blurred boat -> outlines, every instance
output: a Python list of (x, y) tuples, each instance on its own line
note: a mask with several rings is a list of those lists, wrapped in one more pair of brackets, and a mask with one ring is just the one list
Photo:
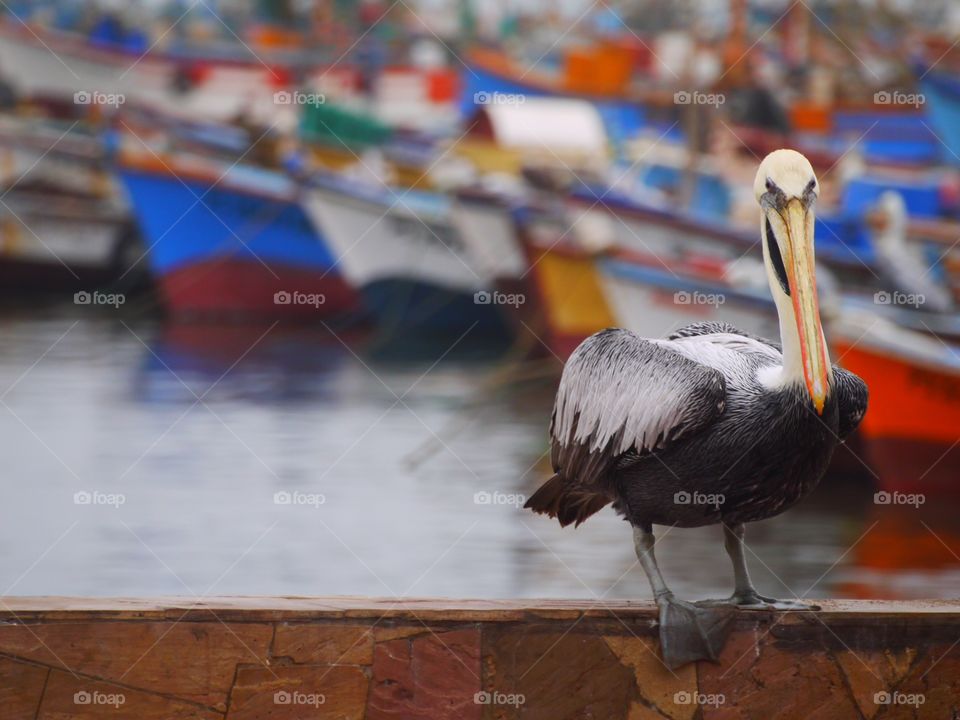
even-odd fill
[(922, 72), (920, 86), (926, 100), (930, 123), (943, 147), (942, 162), (954, 166), (960, 165), (960, 84), (955, 71), (941, 70), (932, 67)]
[(106, 162), (103, 144), (96, 136), (74, 123), (64, 123), (35, 117), (6, 114), (0, 116), (0, 187), (67, 194), (72, 196), (105, 199), (111, 198), (122, 204)]
[(358, 181), (342, 176), (318, 172), (304, 191), (303, 204), (316, 229), (328, 239), (344, 277), (362, 295), (364, 307), (382, 329), (444, 335), (455, 339), (467, 333), (474, 337), (509, 337), (510, 327), (504, 316), (508, 309), (489, 293), (493, 290), (491, 270), (474, 256), (453, 223), (451, 201), (444, 193), (393, 189), (382, 183)]
[(945, 344), (940, 340), (918, 334), (868, 316), (860, 316), (852, 323), (849, 315), (843, 326), (833, 330), (833, 343), (841, 363), (866, 381), (870, 389), (870, 406), (861, 426), (867, 458), (878, 475), (882, 489), (891, 491), (929, 493), (958, 493), (960, 485), (960, 346)]
[[(113, 284), (128, 274), (141, 250), (139, 238), (131, 226), (126, 212), (107, 201), (72, 198), (54, 194), (13, 190), (5, 195), (0, 206), (0, 291), (5, 295), (41, 292), (71, 293), (91, 290)], [(125, 287), (133, 287), (140, 278), (135, 274), (126, 278)]]
[(520, 276), (528, 301), (524, 306), (526, 328), (549, 353), (564, 361), (585, 338), (596, 331), (616, 324), (616, 318), (605, 294), (593, 253), (587, 251), (567, 224), (550, 215), (521, 209), (516, 216), (518, 237), (526, 254), (528, 269)]
[[(225, 120), (244, 112), (274, 122), (285, 122), (290, 128), (295, 124), (297, 105), (274, 102), (274, 93), (293, 85), (294, 78), (310, 65), (310, 55), (300, 50), (263, 50), (255, 57), (239, 42), (206, 47), (205, 52), (187, 48), (165, 50), (149, 46), (144, 37), (136, 40), (95, 41), (78, 33), (39, 27), (29, 27), (11, 18), (4, 18), (0, 23), (0, 67), (19, 95), (32, 98), (61, 98), (88, 105), (114, 100), (116, 104), (134, 103), (196, 117)], [(329, 83), (351, 70), (331, 68)]]
[(150, 268), (162, 294), (166, 308), (173, 314), (208, 315), (227, 317), (313, 320), (347, 315), (359, 309), (359, 297), (337, 267), (337, 259), (324, 236), (316, 232), (298, 202), (296, 183), (281, 173), (241, 164), (232, 165), (200, 156), (171, 154), (163, 157), (141, 153), (121, 153), (118, 170), (145, 240)]
[(420, 128), (454, 128), (457, 118), (458, 73), (442, 64), (415, 67), (395, 51), (376, 68), (376, 78), (367, 78), (368, 70), (355, 56), (345, 57), (363, 39), (363, 35), (341, 53), (327, 44), (319, 44), (310, 32), (273, 29), (282, 35), (272, 38), (259, 32), (258, 42), (248, 37), (246, 42), (231, 31), (223, 38), (184, 39), (168, 29), (152, 42), (143, 31), (119, 28), (100, 36), (22, 22), (6, 15), (0, 17), (0, 71), (18, 96), (38, 102), (53, 102), (99, 110), (134, 105), (191, 118), (224, 122), (241, 116), (293, 132), (304, 105), (322, 104), (332, 97), (363, 105), (384, 122)]
[(142, 274), (130, 271), (142, 247), (124, 201), (107, 167), (102, 144), (97, 138), (69, 125), (32, 118), (0, 116), (0, 279), (3, 293), (57, 292), (68, 293), (110, 285), (124, 278), (123, 287), (128, 290), (136, 287), (143, 278)]
[(826, 171), (834, 167), (855, 147), (864, 161), (874, 167), (905, 168), (923, 168), (939, 162), (942, 154), (942, 147), (924, 114), (917, 109), (903, 110), (885, 109), (873, 102), (868, 108), (837, 108), (803, 105), (792, 108), (790, 112), (792, 131), (788, 133), (737, 124), (732, 131), (748, 150), (760, 156), (782, 147), (792, 147), (803, 153), (818, 170)]
[(525, 278), (529, 265), (517, 232), (517, 227), (514, 217), (524, 203), (524, 191), (513, 183), (500, 191), (480, 188), (463, 189), (455, 193), (451, 211), (452, 221), (465, 244), (476, 268), (497, 289), (506, 293), (522, 293), (526, 290)]
[(618, 326), (627, 328), (645, 337), (663, 337), (687, 325), (702, 321), (726, 322), (746, 332), (765, 338), (777, 337), (779, 330), (775, 305), (766, 288), (738, 288), (727, 280), (728, 264), (708, 258), (693, 259), (665, 265), (659, 258), (632, 253), (620, 253), (598, 260), (604, 291), (615, 313)]
[[(656, 255), (665, 259), (676, 258), (690, 252), (726, 260), (737, 259), (757, 246), (756, 229), (731, 224), (714, 205), (703, 206), (697, 211), (685, 211), (678, 208), (676, 199), (669, 193), (657, 197), (646, 192), (642, 198), (633, 193), (592, 184), (572, 188), (567, 199), (568, 211), (572, 220), (588, 213), (607, 217), (612, 244), (635, 252)], [(853, 221), (827, 216), (817, 216), (817, 258), (841, 279), (846, 286), (872, 291), (876, 278), (872, 268), (873, 250), (865, 229)], [(717, 195), (714, 190), (705, 196)]]

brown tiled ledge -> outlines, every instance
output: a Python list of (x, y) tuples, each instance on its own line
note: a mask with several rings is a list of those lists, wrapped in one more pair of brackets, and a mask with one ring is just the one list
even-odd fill
[(960, 601), (891, 602), (827, 600), (819, 613), (742, 612), (719, 664), (701, 663), (670, 672), (657, 659), (656, 609), (650, 602), (403, 600), (339, 597), (119, 598), (9, 597), (0, 599), (0, 718), (274, 718), (366, 718), (370, 720), (597, 719), (612, 720), (748, 718), (950, 718), (960, 711)]

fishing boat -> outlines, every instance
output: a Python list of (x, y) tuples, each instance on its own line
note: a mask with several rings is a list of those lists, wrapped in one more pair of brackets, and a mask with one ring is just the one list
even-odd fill
[(5, 194), (0, 205), (0, 291), (3, 295), (23, 293), (73, 293), (93, 290), (113, 284), (126, 275), (125, 287), (137, 286), (140, 276), (128, 272), (140, 251), (141, 245), (124, 209), (109, 202), (67, 197), (49, 193), (29, 192), (17, 189)]
[[(727, 260), (738, 258), (757, 245), (754, 231), (748, 227), (733, 224), (723, 216), (722, 210), (705, 207), (698, 211), (677, 210), (677, 201), (668, 194), (658, 199), (642, 197), (612, 188), (585, 183), (572, 189), (566, 200), (569, 215), (572, 221), (586, 213), (607, 215), (615, 238), (613, 244), (639, 253), (656, 255), (665, 258), (677, 258), (689, 252)], [(871, 291), (877, 278), (872, 269), (873, 251), (866, 231), (857, 221), (842, 217), (818, 216), (816, 220), (818, 259), (844, 280), (845, 285)]]
[(941, 161), (952, 166), (960, 165), (960, 85), (955, 72), (928, 68), (921, 75), (920, 86), (925, 98), (930, 124), (942, 144)]
[(564, 361), (585, 338), (597, 331), (616, 324), (616, 318), (604, 292), (594, 253), (584, 245), (582, 236), (571, 230), (569, 225), (552, 214), (523, 208), (516, 213), (517, 236), (525, 252), (527, 267), (519, 279), (529, 300), (525, 305), (525, 332), (531, 333), (546, 352)]
[[(905, 110), (887, 109), (875, 103), (868, 107), (854, 108), (800, 105), (790, 109), (792, 129), (787, 133), (735, 123), (731, 131), (749, 152), (761, 155), (781, 147), (795, 147), (802, 150), (817, 170), (827, 171), (835, 167), (855, 146), (859, 155), (873, 167), (889, 169), (925, 168), (941, 159), (942, 148), (925, 115), (918, 110), (919, 105)], [(876, 95), (881, 98), (893, 94), (880, 92)]]
[(511, 333), (505, 315), (522, 300), (493, 295), (492, 270), (483, 260), (474, 256), (451, 220), (451, 199), (444, 194), (409, 189), (397, 191), (386, 185), (327, 173), (316, 173), (304, 193), (303, 206), (318, 232), (328, 239), (344, 277), (362, 295), (364, 305), (381, 329), (393, 332), (408, 331), (457, 337), (469, 332), (471, 336), (506, 337)]
[(765, 287), (737, 287), (728, 281), (729, 265), (708, 257), (667, 264), (655, 257), (621, 251), (598, 261), (604, 292), (615, 314), (618, 326), (630, 329), (644, 337), (661, 337), (692, 323), (709, 320), (729, 323), (747, 332), (764, 338), (775, 337), (778, 331), (776, 309)]
[(121, 204), (106, 163), (103, 144), (96, 136), (77, 124), (9, 114), (0, 116), (0, 187), (105, 199), (110, 198)]
[(83, 132), (71, 125), (12, 116), (0, 117), (0, 276), (3, 294), (18, 292), (72, 293), (111, 285), (125, 275), (124, 289), (129, 290), (139, 286), (143, 274), (127, 271), (140, 252), (140, 242), (124, 201), (106, 166), (102, 144), (92, 135)]
[[(866, 458), (876, 473), (882, 490), (906, 493), (957, 493), (960, 489), (957, 481), (960, 471), (960, 348), (862, 315), (856, 322), (848, 321), (833, 332), (833, 342), (839, 362), (865, 380), (870, 388), (870, 407), (861, 426)], [(909, 411), (904, 410), (908, 400)]]
[(298, 202), (296, 183), (281, 173), (242, 164), (231, 165), (217, 160), (185, 154), (154, 155), (143, 152), (123, 152), (118, 159), (118, 171), (147, 246), (146, 257), (168, 312), (176, 315), (313, 320), (347, 316), (359, 309), (359, 297), (337, 266), (337, 257), (325, 238), (311, 224)]
[[(287, 90), (306, 61), (304, 51), (263, 50), (255, 57), (241, 43), (222, 43), (214, 49), (208, 44), (206, 50), (151, 47), (145, 39), (120, 38), (96, 41), (79, 33), (23, 24), (11, 18), (0, 20), (0, 68), (20, 96), (32, 98), (64, 98), (81, 105), (106, 105), (141, 104), (161, 110), (172, 108), (185, 115), (210, 119), (225, 120), (243, 113), (272, 122), (285, 122), (291, 127), (295, 125), (297, 106), (291, 103), (275, 103), (274, 93)], [(332, 68), (324, 81), (332, 84), (343, 74), (351, 71)]]
[(529, 267), (523, 248), (518, 236), (514, 216), (523, 206), (524, 191), (522, 187), (512, 184), (502, 191), (480, 188), (464, 188), (454, 194), (451, 210), (451, 220), (467, 248), (472, 263), (479, 273), (494, 287), (506, 293), (517, 293), (526, 290), (524, 277)]

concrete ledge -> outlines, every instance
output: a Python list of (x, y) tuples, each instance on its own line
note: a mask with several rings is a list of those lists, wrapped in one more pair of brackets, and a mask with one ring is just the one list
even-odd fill
[(231, 718), (321, 718), (385, 720), (573, 719), (624, 720), (718, 718), (952, 718), (960, 709), (960, 602), (939, 601), (916, 603), (829, 601), (819, 613), (742, 612), (719, 664), (701, 663), (671, 672), (658, 661), (655, 606), (645, 602), (396, 600), (360, 598), (259, 597), (120, 599), (39, 597), (0, 599), (0, 718)]

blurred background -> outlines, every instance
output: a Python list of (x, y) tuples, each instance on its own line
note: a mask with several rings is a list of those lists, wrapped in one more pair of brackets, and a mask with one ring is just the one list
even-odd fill
[[(5, 451), (0, 531), (0, 595), (345, 594), (388, 596), (648, 598), (627, 525), (608, 508), (575, 532), (519, 508), (550, 472), (546, 431), (562, 362), (584, 337), (612, 324), (657, 337), (697, 320), (724, 320), (764, 337), (779, 337), (764, 270), (752, 178), (763, 154), (785, 145), (804, 152), (818, 170), (817, 277), (832, 358), (869, 382), (870, 411), (814, 495), (784, 515), (750, 527), (750, 564), (762, 592), (781, 597), (943, 598), (960, 594), (960, 354), (960, 81), (960, 8), (947, 0), (496, 1), (191, 0), (6, 0), (0, 16), (0, 422)], [(729, 572), (718, 529), (660, 530), (659, 554), (674, 589), (686, 598), (728, 594)]]

